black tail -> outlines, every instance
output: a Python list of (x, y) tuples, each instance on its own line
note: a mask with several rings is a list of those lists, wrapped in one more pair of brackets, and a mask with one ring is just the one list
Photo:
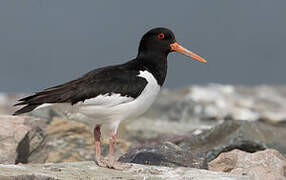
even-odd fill
[(43, 104), (48, 103), (63, 103), (65, 102), (72, 103), (71, 99), (74, 97), (76, 90), (75, 92), (76, 83), (78, 83), (78, 82), (74, 80), (64, 84), (45, 89), (30, 96), (25, 97), (17, 101), (19, 101), (20, 102), (14, 105), (15, 106), (26, 105), (20, 109), (13, 114), (14, 115), (18, 115), (20, 114), (29, 112), (33, 110), (37, 107)]
[(15, 115), (19, 115), (20, 114), (29, 112), (33, 110), (40, 105), (28, 105), (30, 104), (27, 105), (22, 108), (18, 110), (14, 113), (12, 114)]
[(13, 105), (15, 106), (26, 105), (12, 114), (14, 115), (18, 115), (20, 114), (29, 112), (33, 110), (37, 107), (43, 103), (37, 103), (32, 101), (32, 99), (37, 95), (34, 95), (30, 96), (23, 98), (17, 101), (22, 101), (16, 104)]

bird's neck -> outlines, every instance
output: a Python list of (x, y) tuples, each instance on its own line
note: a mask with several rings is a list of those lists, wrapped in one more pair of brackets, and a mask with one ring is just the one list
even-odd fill
[(145, 68), (150, 72), (151, 72), (156, 79), (159, 85), (162, 86), (165, 80), (167, 73), (167, 54), (161, 54), (149, 52), (148, 53), (142, 52), (140, 52), (136, 58), (138, 62), (140, 65), (141, 66)]

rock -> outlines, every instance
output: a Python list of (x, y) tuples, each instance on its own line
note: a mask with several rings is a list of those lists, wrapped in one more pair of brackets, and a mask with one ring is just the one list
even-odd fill
[(0, 164), (27, 163), (28, 156), (42, 146), (45, 137), (41, 128), (41, 127), (45, 126), (43, 125), (41, 120), (25, 116), (8, 116), (2, 115), (0, 118), (1, 123), (0, 126)]
[[(126, 128), (130, 133), (131, 136), (139, 134), (141, 137), (150, 138), (160, 135), (183, 135), (195, 129), (209, 128), (225, 119), (237, 119), (251, 121), (261, 120), (262, 121), (281, 125), (281, 123), (286, 122), (286, 86), (238, 86), (213, 84), (202, 86), (192, 86), (177, 90), (171, 90), (163, 89), (155, 102), (149, 110), (149, 111), (135, 121), (126, 122)], [(0, 93), (0, 114), (10, 114), (17, 109), (11, 105), (19, 98), (25, 96), (25, 94)], [(56, 116), (54, 112), (49, 108), (39, 111), (35, 111), (29, 114), (30, 115), (51, 121), (52, 118)]]
[(119, 161), (124, 162), (140, 164), (155, 165), (159, 166), (178, 167), (180, 166), (185, 167), (189, 167), (203, 169), (207, 169), (207, 162), (205, 156), (205, 154), (199, 152), (193, 151), (186, 151), (178, 146), (170, 142), (165, 142), (165, 143), (151, 147), (146, 147), (138, 149), (133, 149), (124, 155), (120, 157)]
[[(121, 140), (119, 132), (116, 156), (124, 154), (129, 148), (132, 141), (131, 149), (137, 149), (159, 145), (160, 146), (165, 142), (170, 142), (177, 145), (182, 149), (186, 149), (197, 152), (206, 152), (208, 161), (214, 159), (219, 153), (237, 148), (247, 151), (253, 152), (267, 148), (275, 148), (285, 154), (284, 132), (286, 116), (286, 90), (285, 86), (263, 86), (247, 87), (213, 84), (203, 86), (193, 86), (178, 90), (171, 90), (163, 89), (155, 103), (145, 115), (135, 120), (127, 122), (122, 122), (119, 128), (124, 129)], [(27, 162), (33, 163), (72, 161), (93, 160), (95, 151), (94, 142), (92, 132), (92, 127), (76, 122), (68, 121), (56, 114), (51, 109), (47, 108), (26, 114), (28, 115), (42, 119), (46, 128), (42, 128), (44, 136), (48, 134), (43, 144), (29, 155)], [(0, 113), (11, 113), (16, 110), (12, 105), (19, 97), (23, 97), (23, 94), (10, 94), (0, 93)], [(228, 124), (229, 122), (220, 125), (214, 129), (208, 130), (215, 125), (220, 124), (227, 119), (241, 119), (251, 121), (258, 121), (267, 122), (258, 124), (258, 127), (250, 122), (250, 128), (247, 123), (243, 126), (241, 122)], [(108, 146), (107, 141), (103, 140), (103, 152), (105, 156), (108, 151)], [(255, 134), (256, 130), (264, 135)], [(38, 137), (30, 134), (29, 137)], [(266, 125), (270, 123), (275, 126)], [(140, 143), (145, 140), (147, 143)], [(265, 126), (266, 130), (262, 130)]]
[(208, 129), (226, 119), (253, 121), (261, 121), (273, 124), (277, 124), (285, 126), (282, 122), (286, 122), (286, 86), (238, 86), (214, 84), (210, 84), (205, 86), (191, 86), (187, 88), (176, 90), (171, 90), (163, 89), (155, 102), (149, 110), (141, 117), (136, 121), (131, 121), (126, 124), (126, 129), (131, 132), (131, 136), (137, 136), (138, 134), (142, 137), (147, 138), (152, 138), (161, 135), (183, 135), (195, 129)]
[(254, 152), (266, 149), (267, 148), (272, 148), (276, 149), (283, 154), (286, 155), (286, 146), (285, 142), (286, 136), (286, 132), (284, 127), (276, 126), (271, 125), (260, 122), (254, 122), (234, 120), (230, 120), (223, 123), (211, 129), (202, 131), (199, 135), (192, 135), (184, 139), (178, 144), (181, 148), (186, 149), (193, 150), (201, 152), (205, 152), (207, 155), (207, 160), (210, 161), (217, 157), (221, 152), (226, 152), (235, 149), (239, 149), (248, 152)]
[(194, 86), (190, 87), (190, 92), (187, 96), (190, 100), (195, 101), (195, 103), (201, 106), (201, 114), (209, 118), (223, 119), (228, 116), (234, 119), (246, 120), (251, 121), (258, 120), (261, 118), (273, 119), (272, 120), (277, 122), (285, 120), (286, 114), (285, 110), (286, 108), (286, 98), (285, 94), (286, 90), (284, 86), (279, 87), (271, 86), (258, 86), (252, 87), (236, 86), (213, 84), (204, 87), (200, 86)]
[(132, 121), (126, 122), (126, 128), (129, 132), (130, 136), (139, 136), (145, 138), (153, 138), (158, 136), (167, 135), (183, 135), (189, 132), (198, 128), (209, 128), (217, 123), (216, 121), (201, 121), (200, 117), (195, 114), (197, 108), (195, 102), (189, 100), (185, 98), (188, 93), (189, 92), (184, 90), (170, 91), (165, 89), (161, 91), (161, 92), (156, 101), (148, 111), (142, 117), (138, 117), (136, 121)]
[(181, 136), (172, 135), (146, 139), (137, 137), (130, 141), (133, 143), (129, 152), (120, 158), (121, 161), (133, 163), (159, 165), (172, 166), (184, 166), (200, 168), (205, 168), (204, 163), (212, 160), (217, 157), (220, 153), (230, 151), (234, 149), (240, 149), (247, 152), (254, 152), (263, 150), (267, 148), (274, 148), (286, 155), (286, 143), (285, 145), (286, 134), (285, 127), (275, 126), (266, 123), (234, 120), (228, 120), (210, 129), (197, 130), (187, 133)]
[(266, 150), (253, 153), (249, 153), (235, 149), (229, 152), (222, 153), (215, 159), (209, 163), (210, 170), (217, 171), (227, 172), (233, 174), (241, 175), (246, 174), (253, 178), (255, 180), (281, 180), (286, 179), (286, 158), (282, 155), (276, 150), (272, 149), (266, 149)]
[(204, 180), (251, 180), (248, 176), (235, 175), (218, 172), (203, 170), (187, 168), (174, 168), (154, 166), (147, 166), (135, 164), (132, 165), (132, 168), (126, 171), (121, 171), (99, 167), (93, 162), (87, 161), (83, 162), (70, 162), (62, 163), (54, 164), (56, 163), (40, 164), (14, 165), (0, 165), (0, 179), (7, 180), (21, 180), (25, 179), (44, 180), (60, 180), (83, 179), (99, 179), (103, 180), (116, 179), (157, 180), (166, 179), (181, 179)]
[[(1, 124), (0, 127), (0, 146), (4, 148), (0, 148), (0, 164), (29, 163), (61, 162), (79, 161), (90, 160), (94, 160), (95, 154), (95, 145), (92, 132), (93, 132), (92, 128), (82, 123), (71, 121), (56, 117), (49, 121), (46, 119), (40, 119), (29, 116), (12, 116), (4, 115), (0, 117)], [(119, 136), (115, 151), (116, 158), (127, 152), (130, 146), (129, 142), (122, 140)], [(102, 139), (102, 148), (104, 156), (108, 154), (109, 147), (109, 143), (107, 139)]]
[(41, 108), (39, 109), (28, 113), (28, 115), (33, 117), (38, 118), (44, 121), (45, 121), (46, 124), (50, 124), (54, 117), (60, 117), (60, 115), (55, 112), (52, 108), (46, 107), (45, 108)]
[(0, 179), (3, 180), (58, 180), (56, 179), (51, 177), (39, 175), (21, 175), (17, 176), (0, 176)]
[[(95, 156), (95, 144), (93, 136), (93, 128), (85, 124), (78, 122), (66, 120), (58, 117), (54, 117), (45, 129), (46, 137), (45, 143), (41, 151), (34, 153), (28, 159), (30, 163), (58, 162), (69, 162), (89, 160), (94, 160)], [(118, 157), (125, 153), (129, 148), (130, 144), (127, 142), (118, 138), (118, 141), (116, 145), (115, 154)], [(104, 156), (108, 154), (109, 146), (109, 141), (105, 139), (102, 139), (102, 150)]]

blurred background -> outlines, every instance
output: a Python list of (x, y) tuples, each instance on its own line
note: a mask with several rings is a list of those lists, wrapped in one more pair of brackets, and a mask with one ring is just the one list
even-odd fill
[(22, 1), (10, 0), (0, 0), (0, 7), (0, 92), (32, 92), (76, 78), (88, 71), (106, 65), (122, 63), (135, 57), (137, 53), (138, 44), (142, 35), (151, 28), (162, 26), (172, 29), (178, 41), (185, 47), (195, 52), (208, 60), (208, 64), (202, 64), (191, 60), (179, 54), (170, 54), (169, 59), (169, 69), (165, 88), (180, 88), (192, 84), (205, 84), (210, 82), (228, 84), (243, 84), (247, 85), (268, 84), (286, 84), (285, 71), (286, 63), (284, 54), (286, 38), (286, 0), (271, 1), (267, 0), (241, 1), (230, 0), (206, 1), (192, 1), (188, 0), (176, 1), (167, 0), (163, 1), (97, 1), (87, 0), (83, 1), (67, 0), (26, 0)]

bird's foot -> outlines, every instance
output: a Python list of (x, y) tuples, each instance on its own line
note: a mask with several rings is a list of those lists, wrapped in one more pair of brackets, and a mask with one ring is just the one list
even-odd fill
[(118, 170), (127, 170), (133, 166), (130, 164), (118, 162), (113, 156), (107, 156), (109, 157), (101, 158), (97, 158), (97, 163), (99, 166), (108, 168)]

